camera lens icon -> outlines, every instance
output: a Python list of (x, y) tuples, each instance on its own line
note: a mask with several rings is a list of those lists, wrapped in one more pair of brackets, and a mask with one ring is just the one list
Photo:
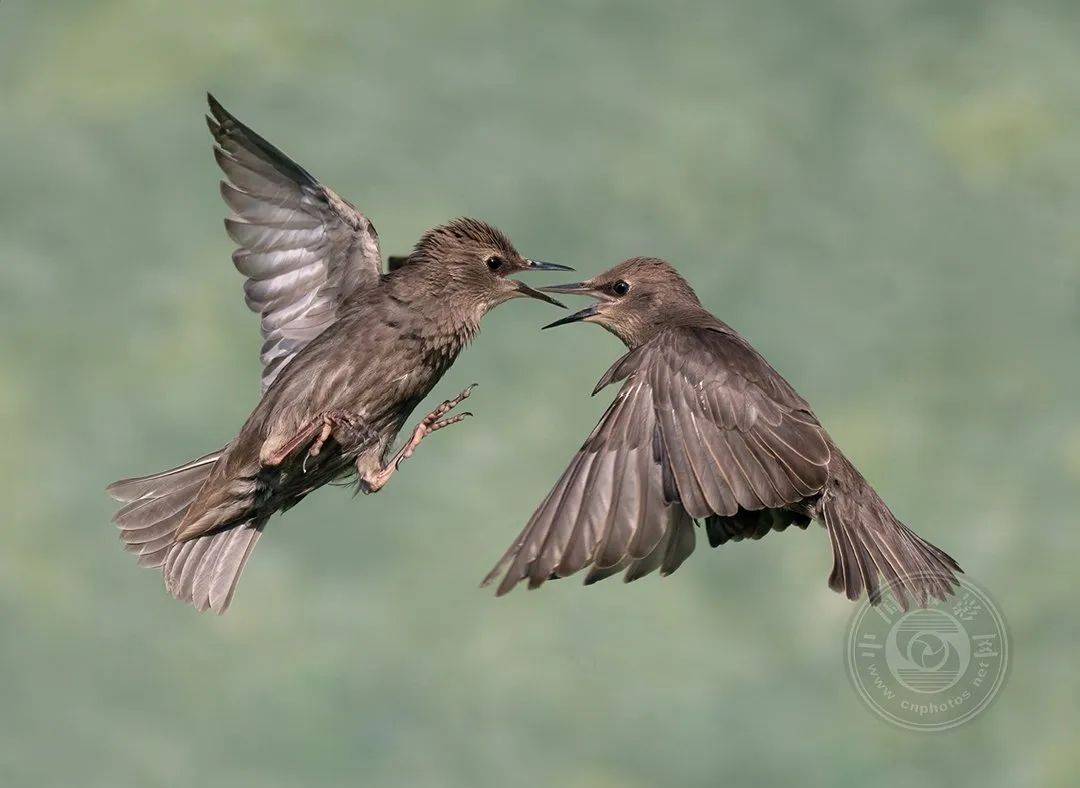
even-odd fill
[(959, 622), (947, 612), (939, 609), (914, 610), (902, 617), (890, 628), (885, 645), (886, 664), (893, 677), (904, 687), (917, 693), (932, 694), (946, 691), (955, 685), (968, 669), (971, 657), (971, 640)]

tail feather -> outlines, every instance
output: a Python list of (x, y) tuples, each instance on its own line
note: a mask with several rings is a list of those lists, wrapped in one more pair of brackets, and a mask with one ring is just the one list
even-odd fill
[(112, 520), (123, 530), (125, 541), (144, 542), (149, 540), (145, 536), (159, 532), (158, 524), (168, 520), (179, 511), (187, 509), (202, 483), (202, 479), (191, 484), (164, 492), (154, 493), (127, 504), (119, 510)]
[(955, 560), (945, 552), (921, 538), (896, 518), (869, 484), (848, 462), (837, 488), (826, 493), (821, 504), (822, 515), (833, 547), (834, 563), (828, 586), (855, 601), (865, 589), (872, 604), (878, 604), (883, 594), (882, 582), (906, 611), (913, 601), (917, 606), (925, 606), (929, 598), (944, 600), (952, 594), (958, 583), (956, 576), (962, 570)]
[(148, 476), (124, 479), (113, 483), (107, 487), (107, 493), (117, 501), (130, 502), (168, 490), (174, 490), (196, 480), (203, 481), (211, 468), (225, 449), (219, 449), (175, 468)]
[(147, 477), (127, 479), (115, 483), (106, 489), (114, 498), (126, 502), (112, 519), (120, 529), (120, 536), (126, 550), (137, 554), (141, 566), (157, 567), (162, 565), (179, 526), (190, 505), (208, 476), (220, 452), (215, 452), (176, 468)]
[(261, 535), (266, 519), (245, 523), (225, 530), (172, 544), (165, 561), (164, 572), (167, 589), (175, 598), (192, 605), (201, 611), (212, 610), (220, 614), (225, 612), (231, 603), (238, 582), (254, 547)]
[(169, 550), (175, 541), (175, 530), (179, 523), (175, 520), (172, 531), (158, 539), (143, 545), (125, 545), (125, 551), (136, 553), (138, 565), (145, 568), (160, 568), (163, 564)]
[(224, 613), (230, 604), (241, 574), (266, 522), (266, 518), (245, 522), (192, 539), (177, 541), (178, 530), (223, 450), (218, 450), (173, 469), (150, 476), (120, 480), (107, 488), (109, 495), (125, 504), (113, 518), (119, 527), (124, 550), (136, 554), (139, 566), (162, 569), (166, 588), (173, 596), (200, 609)]

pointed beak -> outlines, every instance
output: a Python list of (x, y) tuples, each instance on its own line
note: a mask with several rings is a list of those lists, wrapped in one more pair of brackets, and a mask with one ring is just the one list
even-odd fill
[[(596, 293), (589, 282), (583, 281), (543, 287), (542, 291), (564, 294), (597, 297)], [(582, 321), (599, 314), (600, 304), (595, 303), (564, 318), (542, 327), (542, 330), (558, 326)]]
[(574, 269), (568, 266), (549, 262), (528, 259), (525, 261), (528, 265), (526, 270), (533, 271), (573, 271)]
[(542, 327), (542, 330), (585, 320), (590, 317), (595, 316), (598, 312), (598, 304), (593, 304), (566, 317), (553, 322)]
[(540, 291), (525, 284), (517, 280), (509, 280), (513, 282), (514, 289), (519, 296), (526, 296), (555, 305), (561, 308), (566, 308), (564, 304)]
[(588, 296), (594, 293), (587, 282), (575, 282), (565, 284), (546, 286), (540, 289), (545, 292), (549, 292), (574, 295), (583, 295)]

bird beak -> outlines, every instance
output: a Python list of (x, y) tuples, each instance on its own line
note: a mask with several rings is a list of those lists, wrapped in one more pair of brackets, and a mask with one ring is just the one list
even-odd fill
[(566, 317), (553, 322), (542, 327), (542, 330), (576, 322), (583, 321), (598, 314), (598, 304), (593, 304)]
[[(598, 292), (593, 289), (590, 282), (584, 281), (543, 287), (543, 291), (563, 294), (589, 296), (595, 298), (599, 298)], [(586, 320), (599, 314), (601, 303), (595, 303), (564, 318), (542, 327), (544, 329)]]
[(534, 271), (573, 271), (574, 269), (564, 265), (536, 260), (526, 259), (527, 267), (525, 270)]
[(510, 280), (513, 284), (515, 295), (526, 296), (552, 304), (561, 308), (566, 308), (564, 304), (540, 291), (529, 286), (517, 280)]
[(551, 292), (564, 294), (577, 295), (594, 296), (594, 293), (588, 282), (575, 282), (566, 284), (547, 286), (540, 289), (546, 292)]

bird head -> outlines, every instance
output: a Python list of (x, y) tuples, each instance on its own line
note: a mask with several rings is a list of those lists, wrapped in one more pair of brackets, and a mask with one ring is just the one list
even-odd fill
[(530, 297), (565, 308), (559, 301), (511, 277), (517, 273), (531, 271), (573, 271), (570, 267), (526, 258), (519, 254), (505, 234), (487, 223), (472, 218), (461, 218), (430, 230), (419, 241), (404, 265), (423, 267), (432, 286), (447, 298), (476, 309), (481, 315), (500, 304), (517, 297)]
[(540, 288), (546, 292), (587, 296), (595, 299), (596, 303), (544, 327), (549, 328), (576, 322), (589, 322), (598, 324), (617, 336), (631, 348), (646, 342), (662, 328), (701, 312), (702, 308), (692, 288), (669, 263), (659, 259), (638, 257), (627, 260), (588, 280)]

